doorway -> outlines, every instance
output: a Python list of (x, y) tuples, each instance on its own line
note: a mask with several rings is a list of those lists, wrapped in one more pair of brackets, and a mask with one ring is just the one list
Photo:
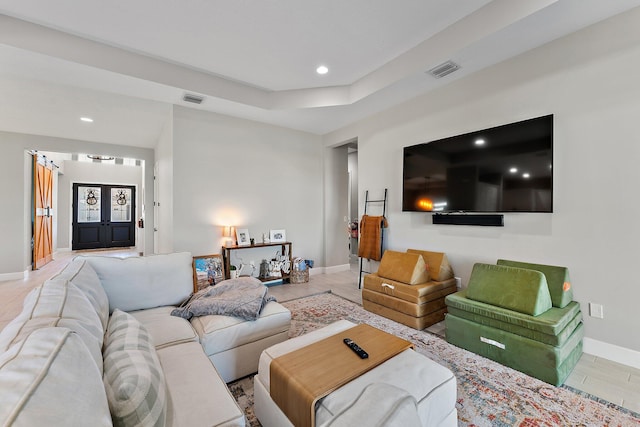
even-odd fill
[(73, 191), (72, 250), (123, 247), (130, 247), (135, 246), (135, 186), (123, 185), (88, 184), (73, 183)]
[(358, 143), (356, 139), (347, 145), (349, 185), (348, 192), (349, 227), (349, 250), (350, 248), (349, 258), (350, 264), (355, 265), (358, 261), (359, 227), (359, 214), (358, 210), (359, 206), (358, 173)]

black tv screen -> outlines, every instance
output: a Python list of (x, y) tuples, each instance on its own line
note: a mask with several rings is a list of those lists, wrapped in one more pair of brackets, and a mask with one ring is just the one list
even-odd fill
[(404, 148), (403, 177), (403, 211), (444, 212), (553, 212), (553, 114), (541, 117), (411, 146)]

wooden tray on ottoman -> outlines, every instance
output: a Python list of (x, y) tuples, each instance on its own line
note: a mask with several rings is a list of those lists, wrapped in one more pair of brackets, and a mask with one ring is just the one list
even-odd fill
[[(365, 324), (361, 324), (354, 327), (274, 359), (270, 365), (270, 395), (273, 400), (295, 426), (304, 427), (315, 425), (315, 402), (340, 387), (405, 350), (414, 347), (412, 343)], [(344, 338), (350, 338), (369, 353), (368, 359), (362, 359), (343, 343)]]

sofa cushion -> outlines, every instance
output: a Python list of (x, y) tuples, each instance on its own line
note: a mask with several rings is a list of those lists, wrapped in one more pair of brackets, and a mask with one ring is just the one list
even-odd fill
[(426, 263), (420, 254), (392, 251), (387, 249), (383, 255), (377, 273), (381, 277), (412, 285), (425, 283), (429, 281), (429, 274)]
[(445, 318), (446, 330), (446, 339), (450, 343), (525, 373), (541, 380), (557, 386), (562, 384), (580, 358), (582, 351), (582, 341), (584, 334), (584, 326), (580, 322), (575, 328), (567, 340), (560, 346), (549, 345), (515, 334), (477, 323), (450, 314)]
[(148, 332), (133, 316), (116, 309), (110, 319), (105, 340), (104, 363), (104, 383), (114, 426), (164, 426), (166, 415), (167, 401), (165, 379), (153, 342)]
[(83, 257), (95, 270), (108, 297), (111, 312), (117, 308), (123, 311), (131, 311), (170, 305), (178, 305), (189, 297), (193, 291), (192, 258), (190, 253), (184, 252), (144, 257), (117, 258), (111, 257), (91, 256)]
[(536, 270), (541, 272), (545, 275), (553, 305), (554, 307), (563, 308), (569, 304), (573, 299), (573, 293), (568, 268), (564, 267), (544, 265), (499, 259), (496, 264), (501, 265)]
[(545, 277), (541, 272), (519, 268), (495, 265), (476, 263), (473, 268), (469, 281), (466, 297), (470, 299), (505, 308), (534, 316), (540, 315), (552, 307), (551, 299)]
[(86, 347), (78, 335), (66, 328), (40, 328), (33, 331), (20, 342), (10, 347), (8, 351), (0, 354), (0, 390), (2, 390), (2, 401), (0, 405), (0, 425), (27, 426), (111, 426), (112, 422), (101, 375), (92, 360)]
[(256, 321), (248, 321), (236, 317), (217, 315), (200, 316), (192, 318), (191, 322), (200, 338), (201, 343), (206, 355), (210, 356), (220, 352), (262, 339), (289, 330), (291, 318), (291, 314), (289, 310), (274, 300), (265, 305)]
[(388, 295), (416, 304), (421, 304), (441, 298), (450, 293), (452, 288), (456, 290), (456, 284), (454, 279), (449, 279), (445, 281), (430, 281), (422, 284), (410, 285), (381, 277), (375, 273), (364, 275), (363, 285), (363, 289)]
[(102, 349), (104, 333), (100, 319), (94, 308), (84, 293), (65, 279), (48, 279), (43, 285), (32, 290), (25, 298), (23, 308), (20, 314), (9, 323), (0, 333), (0, 352), (5, 351), (12, 345), (22, 340), (33, 331), (40, 328), (58, 326), (63, 326), (75, 331), (87, 347), (100, 372), (102, 372)]
[(106, 331), (109, 315), (109, 301), (98, 276), (94, 269), (84, 259), (76, 257), (59, 273), (51, 279), (57, 279), (68, 280), (85, 294), (93, 306), (101, 320), (103, 327), (103, 332)]
[(445, 281), (454, 277), (454, 273), (445, 253), (413, 249), (408, 249), (407, 252), (412, 253), (417, 253), (421, 255), (425, 261), (430, 275), (430, 278), (435, 281)]
[(198, 341), (198, 337), (195, 331), (189, 322), (185, 319), (170, 315), (171, 311), (176, 307), (172, 306), (166, 306), (149, 309), (130, 312), (147, 330), (153, 339), (156, 349), (185, 342)]
[(563, 308), (553, 307), (538, 316), (532, 316), (466, 298), (466, 290), (462, 290), (454, 294), (448, 295), (445, 300), (448, 312), (457, 316), (480, 324), (487, 325), (551, 345), (561, 345), (569, 336), (582, 319), (582, 315), (579, 304), (575, 301)]
[(215, 369), (211, 362), (203, 352), (201, 345), (193, 341), (176, 345), (168, 346), (158, 350), (158, 355), (165, 372), (167, 388), (170, 397), (167, 412), (166, 427), (201, 426), (222, 426), (226, 427), (239, 426), (245, 426), (245, 417), (225, 383)]

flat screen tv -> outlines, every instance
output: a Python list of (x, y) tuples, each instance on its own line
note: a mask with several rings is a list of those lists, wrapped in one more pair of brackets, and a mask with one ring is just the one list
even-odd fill
[(551, 213), (553, 208), (553, 115), (540, 117), (411, 146), (404, 148), (403, 175), (403, 211), (444, 212), (481, 212), (485, 213), (524, 212), (536, 212)]

